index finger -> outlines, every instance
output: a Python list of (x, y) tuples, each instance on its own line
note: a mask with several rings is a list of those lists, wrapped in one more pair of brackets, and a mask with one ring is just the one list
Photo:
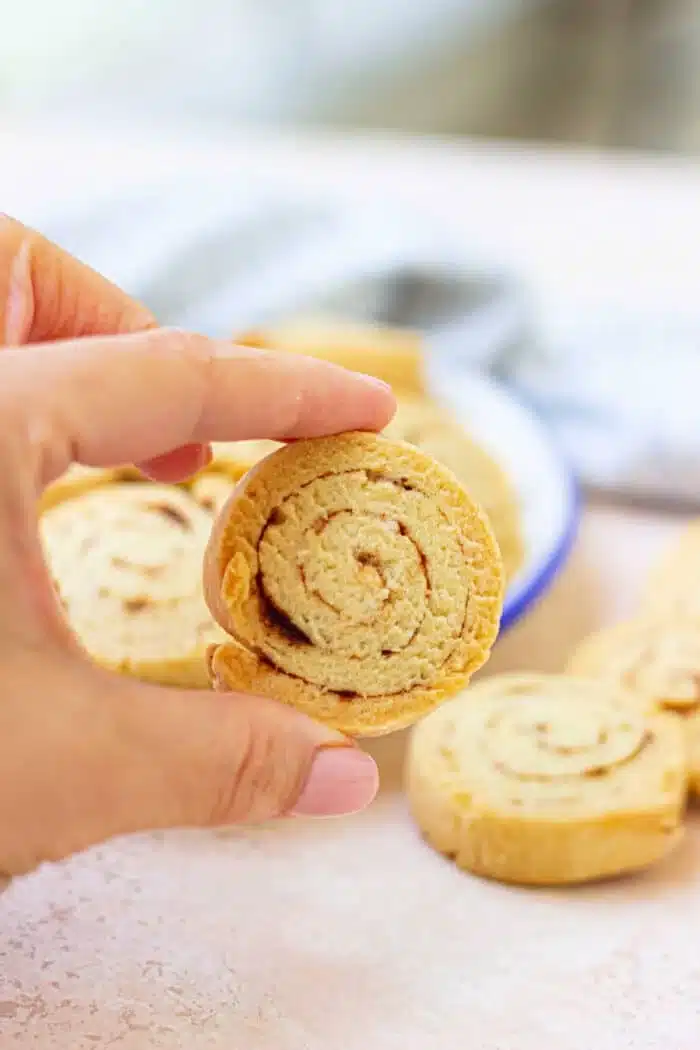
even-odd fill
[(155, 320), (147, 309), (99, 274), (36, 232), (8, 216), (0, 215), (0, 347), (74, 337), (116, 334), (144, 330), (155, 326)]
[(0, 356), (0, 415), (33, 436), (34, 451), (39, 453), (40, 484), (47, 484), (76, 461), (93, 467), (145, 462), (190, 444), (263, 438), (283, 440), (337, 433), (348, 430), (381, 430), (396, 409), (390, 387), (378, 380), (319, 360), (242, 347), (175, 330), (159, 329), (147, 333), (10, 350)]

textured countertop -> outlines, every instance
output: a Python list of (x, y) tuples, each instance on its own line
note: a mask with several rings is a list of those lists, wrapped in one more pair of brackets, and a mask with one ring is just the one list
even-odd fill
[[(337, 821), (302, 822), (216, 836), (179, 834), (123, 841), (16, 882), (0, 899), (0, 1043), (4, 1050), (84, 1050), (113, 1046), (123, 1050), (368, 1050), (450, 1050), (465, 1046), (484, 1050), (684, 1050), (700, 1032), (700, 821), (674, 856), (642, 877), (574, 891), (525, 891), (487, 883), (462, 874), (423, 845), (411, 824), (399, 789), (403, 734), (371, 745), (381, 764), (384, 785), (377, 803), (361, 816)], [(569, 645), (589, 629), (629, 611), (650, 558), (680, 522), (597, 507), (589, 509), (571, 562), (558, 583), (531, 616), (500, 643), (491, 668), (558, 668)]]
[[(687, 1050), (700, 1033), (700, 821), (674, 856), (641, 878), (568, 892), (516, 890), (464, 876), (422, 844), (410, 822), (399, 787), (404, 737), (398, 735), (372, 745), (383, 771), (382, 795), (366, 814), (340, 821), (301, 822), (224, 835), (179, 835), (119, 842), (14, 883), (0, 899), (0, 1045), (3, 1050), (205, 1050), (647, 1050)], [(529, 270), (536, 301), (558, 302), (565, 296), (636, 300), (658, 296), (681, 311), (697, 298), (697, 200), (695, 174), (678, 165), (543, 155), (520, 156), (486, 148), (365, 143), (273, 146), (257, 139), (184, 152), (176, 143), (151, 155), (147, 142), (117, 143), (109, 136), (81, 138), (54, 129), (0, 129), (0, 202), (28, 221), (39, 221), (47, 188), (55, 199), (66, 199), (87, 175), (106, 187), (121, 172), (125, 182), (191, 163), (219, 171), (276, 167), (311, 184), (353, 187), (356, 192), (389, 190), (433, 215), (466, 216), (474, 249)], [(681, 521), (597, 506), (588, 508), (572, 559), (558, 583), (532, 614), (500, 643), (489, 669), (560, 668), (568, 647), (589, 629), (629, 612), (649, 561)], [(485, 214), (470, 205), (483, 197), (499, 203)]]

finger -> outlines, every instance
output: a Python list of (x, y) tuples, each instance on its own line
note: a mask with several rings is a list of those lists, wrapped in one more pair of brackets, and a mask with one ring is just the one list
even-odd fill
[[(262, 822), (279, 816), (330, 816), (356, 812), (370, 804), (378, 788), (377, 765), (347, 739), (292, 710), (264, 698), (158, 688), (115, 675), (81, 661), (72, 653), (46, 652), (33, 671), (33, 687), (28, 694), (21, 686), (27, 675), (20, 646), (8, 654), (7, 682), (17, 670), (18, 689), (10, 691), (0, 713), (6, 749), (0, 771), (0, 873), (20, 874), (31, 870), (44, 861), (61, 859), (116, 836), (165, 828), (202, 828)], [(31, 649), (23, 654), (34, 660)]]
[(214, 826), (265, 821), (284, 814), (330, 816), (356, 812), (370, 804), (377, 791), (378, 777), (375, 762), (346, 738), (291, 709), (267, 699), (240, 694), (188, 693), (135, 684), (126, 694), (121, 683), (114, 694), (113, 712), (121, 746), (111, 773), (119, 787), (121, 830), (137, 831), (155, 827), (188, 826)]
[(0, 215), (0, 345), (14, 345), (83, 336), (115, 334), (144, 330), (155, 326), (155, 321), (149, 311), (103, 277), (34, 231), (7, 216)]
[(212, 461), (212, 453), (210, 445), (206, 444), (188, 444), (174, 451), (139, 464), (139, 469), (150, 479), (163, 483), (169, 483), (178, 482), (190, 477)]
[(379, 381), (315, 359), (238, 347), (177, 331), (161, 329), (137, 335), (80, 341), (7, 352), (0, 359), (0, 398), (4, 415), (26, 429), (28, 419), (43, 484), (55, 479), (73, 461), (96, 466), (152, 461), (188, 444), (261, 438), (283, 439), (335, 433), (353, 429), (379, 430), (388, 422), (396, 405), (389, 388)]

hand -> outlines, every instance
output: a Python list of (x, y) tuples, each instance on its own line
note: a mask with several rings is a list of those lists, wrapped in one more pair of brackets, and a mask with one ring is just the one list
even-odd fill
[(381, 429), (395, 407), (389, 390), (381, 383), (314, 360), (251, 350), (177, 331), (158, 329), (147, 311), (101, 277), (20, 224), (0, 216), (0, 347), (0, 558), (0, 872), (17, 875), (119, 834), (178, 826), (212, 826), (269, 819), (282, 814), (332, 815), (356, 811), (369, 803), (377, 790), (377, 767), (352, 742), (285, 707), (261, 698), (159, 688), (106, 672), (90, 663), (65, 623), (43, 560), (36, 519), (37, 496), (73, 462), (102, 467), (132, 461), (160, 482), (178, 480), (196, 470), (209, 456), (208, 441), (268, 437), (282, 440), (352, 429)]

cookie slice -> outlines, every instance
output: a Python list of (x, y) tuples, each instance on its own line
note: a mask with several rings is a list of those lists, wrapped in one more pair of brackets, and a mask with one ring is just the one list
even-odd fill
[(74, 463), (67, 471), (45, 489), (39, 500), (39, 510), (40, 514), (65, 501), (99, 486), (120, 480), (120, 468), (101, 468), (89, 467)]
[(561, 675), (501, 675), (481, 682), (425, 719), (412, 733), (405, 781), (412, 814), (429, 843), (468, 871), (505, 882), (538, 885), (579, 883), (641, 869), (665, 856), (679, 842), (686, 789), (685, 746), (679, 722), (669, 713), (648, 713), (619, 686)]
[(397, 414), (383, 433), (391, 440), (404, 441), (414, 445), (450, 469), (486, 512), (497, 538), (504, 564), (507, 579), (511, 579), (521, 566), (524, 555), (521, 515), (517, 496), (503, 469), (457, 422), (445, 406), (425, 399), (413, 398), (401, 398), (398, 403)]
[(420, 395), (426, 392), (422, 337), (416, 332), (396, 328), (345, 322), (321, 317), (296, 317), (235, 336), (239, 344), (258, 348), (292, 352), (329, 361), (354, 371), (374, 376), (389, 384), (395, 391)]
[[(690, 718), (700, 707), (700, 618), (682, 618), (667, 620), (635, 620), (618, 624), (596, 633), (584, 640), (571, 656), (567, 670), (572, 674), (601, 678), (612, 683), (618, 683), (631, 690), (647, 704), (674, 712), (682, 720), (689, 743), (695, 724)], [(700, 755), (697, 748), (691, 748), (689, 760), (690, 785), (694, 793), (700, 793)]]
[(123, 482), (102, 485), (79, 493), (46, 511), (40, 519), (40, 531), (47, 559), (69, 622), (87, 652), (102, 666), (146, 680), (185, 687), (207, 687), (209, 683), (205, 654), (209, 645), (226, 637), (211, 618), (204, 600), (202, 584), (202, 559), (212, 526), (212, 516), (183, 488), (144, 482)]
[[(400, 397), (395, 417), (383, 433), (388, 439), (412, 444), (448, 468), (486, 512), (500, 548), (507, 580), (511, 580), (522, 564), (524, 556), (524, 544), (521, 513), (518, 498), (506, 474), (497, 462), (460, 426), (443, 406), (422, 398)], [(214, 444), (214, 462), (232, 465), (243, 472), (282, 445), (272, 441), (248, 441)]]
[(688, 615), (700, 617), (700, 518), (689, 524), (663, 553), (651, 570), (644, 590), (642, 605), (643, 613), (653, 618), (668, 616)]
[(378, 735), (410, 724), (463, 687), (487, 658), (497, 634), (503, 598), (503, 569), (497, 545), (484, 514), (448, 470), (417, 449), (368, 434), (356, 433), (302, 441), (277, 450), (247, 473), (215, 525), (206, 555), (205, 589), (211, 613), (238, 644), (215, 646), (210, 657), (214, 686), (252, 691), (283, 701), (340, 730), (353, 735)]

